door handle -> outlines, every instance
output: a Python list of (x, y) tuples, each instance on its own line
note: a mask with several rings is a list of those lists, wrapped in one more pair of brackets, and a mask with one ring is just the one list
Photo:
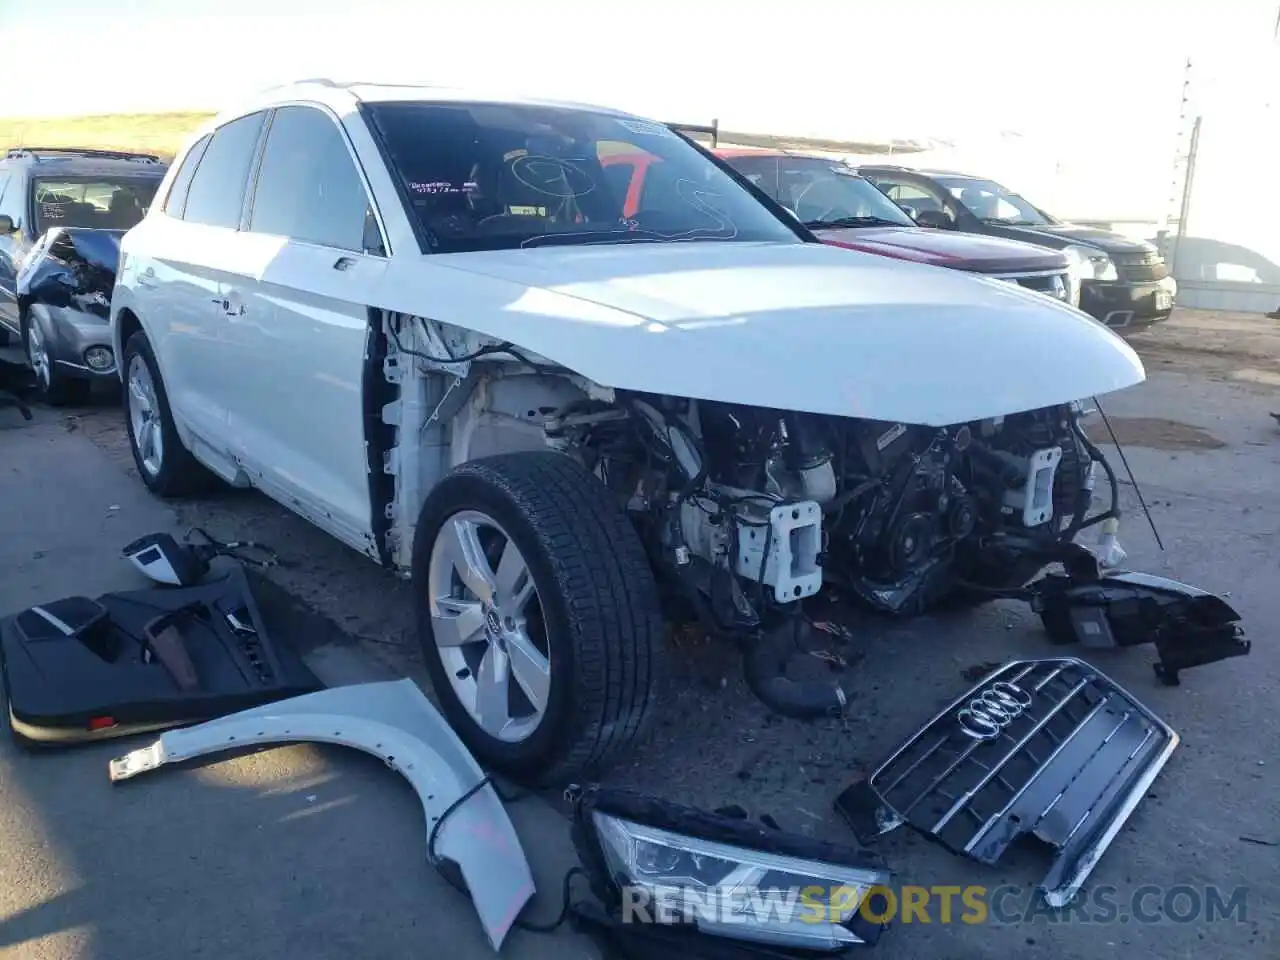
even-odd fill
[(214, 297), (211, 301), (220, 307), (224, 314), (232, 317), (243, 316), (245, 312), (244, 304), (237, 301), (235, 302), (228, 298), (222, 298)]

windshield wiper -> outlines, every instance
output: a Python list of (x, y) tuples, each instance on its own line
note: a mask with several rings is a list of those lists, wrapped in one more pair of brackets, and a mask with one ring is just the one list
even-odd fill
[(633, 230), (604, 230), (541, 234), (530, 238), (519, 244), (522, 249), (542, 246), (643, 243), (671, 243), (695, 240), (733, 240), (737, 234), (726, 234), (722, 231), (694, 230), (671, 234), (651, 230), (637, 229)]
[(1023, 225), (1043, 225), (1036, 221), (1025, 220), (1013, 218), (983, 218), (983, 222), (992, 224), (1016, 226)]
[(802, 222), (805, 227), (811, 229), (819, 229), (845, 227), (855, 227), (881, 225), (898, 226), (910, 226), (911, 224), (875, 216), (852, 216), (825, 220), (812, 220)]

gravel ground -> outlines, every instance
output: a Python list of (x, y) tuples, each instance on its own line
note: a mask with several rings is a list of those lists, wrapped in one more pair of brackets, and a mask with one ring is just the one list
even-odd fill
[[(1089, 923), (1045, 919), (981, 925), (941, 924), (936, 904), (929, 923), (900, 924), (877, 950), (884, 957), (961, 960), (1020, 952), (1025, 957), (1085, 959), (1122, 945), (1160, 958), (1280, 956), (1280, 808), (1273, 802), (1280, 786), (1280, 731), (1273, 708), (1279, 662), (1271, 625), (1280, 620), (1280, 484), (1280, 432), (1268, 412), (1280, 409), (1280, 320), (1179, 310), (1170, 321), (1132, 339), (1152, 374), (1146, 384), (1104, 401), (1164, 540), (1161, 552), (1137, 508), (1132, 484), (1124, 485), (1129, 515), (1121, 535), (1133, 567), (1230, 593), (1256, 643), (1253, 655), (1190, 672), (1179, 689), (1156, 686), (1145, 649), (1092, 659), (1178, 728), (1184, 743), (1094, 874), (1091, 887), (1112, 886), (1121, 905), (1143, 884), (1246, 890), (1246, 915), (1233, 920)], [(808, 834), (849, 840), (830, 803), (846, 784), (969, 684), (964, 676), (976, 667), (1016, 656), (1053, 655), (1035, 619), (1017, 603), (999, 602), (975, 612), (898, 623), (843, 609), (837, 615), (857, 639), (841, 652), (856, 663), (843, 678), (854, 699), (846, 720), (806, 724), (774, 718), (744, 690), (740, 666), (728, 651), (684, 635), (670, 643), (676, 681), (661, 727), (630, 764), (610, 774), (614, 782), (662, 792), (674, 800), (712, 806), (735, 802)], [(388, 665), (421, 679), (406, 585), (255, 493), (228, 492), (205, 502), (180, 504), (181, 519), (218, 535), (256, 538), (278, 547), (288, 563), (271, 574), (280, 585), (342, 628)], [(1017, 885), (1026, 892), (1005, 905), (1026, 904), (1048, 861), (1031, 850), (989, 870), (958, 859), (903, 830), (882, 840), (883, 851), (903, 883)], [(118, 411), (106, 406), (78, 412), (65, 425), (95, 440), (123, 470), (132, 471)]]

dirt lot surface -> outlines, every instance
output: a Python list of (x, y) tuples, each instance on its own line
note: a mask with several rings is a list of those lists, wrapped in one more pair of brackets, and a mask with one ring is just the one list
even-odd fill
[[(1280, 732), (1275, 709), (1279, 662), (1274, 625), (1280, 617), (1280, 429), (1268, 414), (1280, 408), (1280, 320), (1180, 311), (1167, 323), (1132, 338), (1151, 375), (1147, 383), (1103, 401), (1163, 538), (1165, 551), (1158, 550), (1129, 483), (1122, 487), (1127, 516), (1121, 533), (1132, 567), (1230, 594), (1255, 642), (1253, 655), (1191, 671), (1177, 689), (1155, 685), (1148, 648), (1090, 657), (1180, 731), (1183, 745), (1091, 877), (1087, 890), (1109, 894), (1121, 907), (1108, 923), (1043, 915), (1033, 889), (1049, 862), (1039, 851), (1021, 851), (996, 867), (978, 867), (900, 830), (879, 842), (900, 884), (978, 884), (990, 891), (1009, 884), (1003, 919), (982, 924), (942, 923), (936, 901), (926, 922), (900, 923), (875, 952), (891, 960), (975, 960), (997, 956), (1087, 960), (1122, 949), (1161, 959), (1280, 956)], [(755, 813), (772, 813), (786, 828), (847, 841), (852, 837), (831, 811), (834, 796), (967, 686), (976, 668), (1015, 657), (1058, 655), (1024, 605), (1001, 601), (973, 612), (900, 623), (842, 609), (838, 618), (855, 639), (834, 650), (853, 665), (845, 676), (853, 707), (845, 720), (808, 724), (772, 717), (746, 690), (732, 653), (684, 634), (670, 643), (676, 678), (660, 729), (631, 762), (610, 775), (611, 780), (707, 807), (738, 803)], [(177, 505), (183, 523), (205, 525), (214, 535), (250, 537), (276, 545), (287, 561), (272, 578), (397, 670), (422, 676), (412, 633), (408, 587), (255, 493), (228, 493), (206, 501)], [(122, 471), (131, 471), (119, 411), (100, 406), (67, 419), (65, 430), (94, 440)], [(1181, 920), (1153, 915), (1175, 887), (1207, 903), (1209, 889), (1242, 896), (1245, 912), (1215, 922), (1175, 904)], [(1160, 888), (1135, 912), (1133, 898), (1151, 883)]]
[(1255, 387), (1260, 391), (1280, 395), (1280, 321), (1260, 315), (1196, 310), (1176, 310), (1169, 320), (1131, 338), (1131, 342), (1141, 355), (1150, 373), (1179, 372)]

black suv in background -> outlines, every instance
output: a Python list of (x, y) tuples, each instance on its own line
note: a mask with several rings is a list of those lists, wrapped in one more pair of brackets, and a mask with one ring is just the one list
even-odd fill
[(168, 167), (154, 155), (90, 149), (25, 147), (10, 149), (0, 157), (0, 346), (15, 340), (22, 348), (43, 399), (56, 405), (86, 401), (92, 380), (116, 375), (108, 323), (110, 298), (118, 264), (120, 238), (144, 216)]
[(863, 165), (858, 170), (913, 216), (919, 225), (1019, 240), (1062, 251), (1073, 261), (1073, 273), (1080, 284), (1079, 307), (1108, 326), (1127, 332), (1146, 327), (1169, 317), (1174, 304), (1177, 286), (1156, 246), (1109, 231), (1059, 221), (1014, 192), (989, 179), (964, 174), (882, 165)]

